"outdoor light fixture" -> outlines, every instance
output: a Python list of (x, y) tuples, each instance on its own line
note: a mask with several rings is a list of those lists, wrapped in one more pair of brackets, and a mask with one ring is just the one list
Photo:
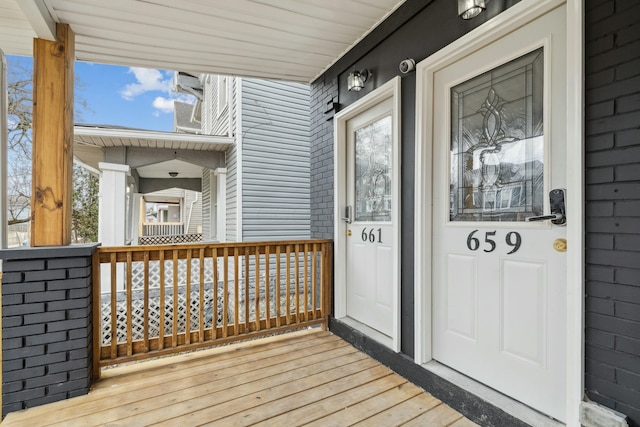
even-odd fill
[(469, 20), (479, 15), (485, 8), (485, 0), (458, 0), (458, 13), (461, 18), (465, 20)]
[(371, 76), (371, 72), (367, 69), (359, 71), (353, 71), (348, 75), (347, 84), (348, 91), (358, 91), (362, 90), (367, 79)]
[(174, 178), (178, 176), (178, 172), (174, 172), (176, 171), (172, 172), (169, 172), (169, 176), (173, 178)]

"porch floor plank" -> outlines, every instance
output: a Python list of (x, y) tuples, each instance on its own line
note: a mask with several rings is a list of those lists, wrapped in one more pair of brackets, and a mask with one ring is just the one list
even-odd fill
[(397, 386), (381, 393), (374, 398), (369, 398), (358, 403), (349, 405), (343, 404), (335, 407), (336, 412), (332, 413), (328, 411), (324, 416), (308, 424), (309, 427), (322, 427), (342, 424), (347, 425), (352, 425), (367, 419), (377, 414), (388, 410), (411, 398), (423, 393), (421, 389), (414, 385), (405, 381)]
[(197, 426), (201, 425), (224, 426), (283, 426), (315, 425), (330, 426), (365, 425), (416, 425), (469, 427), (475, 425), (447, 406), (332, 334), (313, 329), (128, 365), (103, 370), (102, 378), (88, 395), (8, 414), (2, 426), (131, 426), (136, 425)]

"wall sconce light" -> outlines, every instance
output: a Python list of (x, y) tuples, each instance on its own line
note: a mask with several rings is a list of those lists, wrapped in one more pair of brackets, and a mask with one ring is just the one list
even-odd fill
[(469, 20), (479, 15), (485, 8), (485, 0), (458, 0), (458, 13), (461, 18), (465, 20)]
[(371, 77), (372, 73), (367, 69), (359, 71), (353, 71), (348, 75), (347, 84), (348, 91), (358, 91), (362, 90), (367, 79)]
[(178, 172), (172, 172), (174, 171), (170, 172), (169, 171), (169, 176), (173, 178), (177, 177), (178, 176)]

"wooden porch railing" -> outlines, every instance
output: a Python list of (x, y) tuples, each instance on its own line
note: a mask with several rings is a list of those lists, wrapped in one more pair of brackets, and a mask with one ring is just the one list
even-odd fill
[(154, 236), (173, 235), (177, 235), (184, 234), (184, 224), (181, 222), (146, 222), (142, 224), (142, 236)]
[(100, 367), (204, 347), (314, 325), (321, 325), (326, 328), (330, 312), (332, 279), (332, 240), (306, 240), (296, 241), (150, 246), (99, 247), (93, 258), (94, 378), (100, 378)]

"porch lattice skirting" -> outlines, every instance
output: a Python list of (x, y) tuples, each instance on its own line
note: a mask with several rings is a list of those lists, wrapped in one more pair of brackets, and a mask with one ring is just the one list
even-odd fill
[[(196, 330), (199, 326), (199, 289), (191, 290), (189, 301), (190, 309), (187, 313), (186, 285), (180, 285), (178, 293), (178, 333), (184, 333), (186, 329), (186, 320), (190, 319), (191, 330)], [(136, 341), (144, 338), (145, 323), (144, 306), (144, 290), (138, 289), (132, 293), (132, 338)], [(223, 310), (225, 303), (223, 293), (223, 282), (219, 282), (218, 287), (216, 306), (216, 327), (221, 327), (223, 323), (222, 313), (227, 312), (227, 322), (231, 323), (235, 317), (235, 295), (233, 291), (233, 282), (232, 280), (226, 303), (227, 311)], [(159, 289), (152, 289), (149, 294), (147, 330), (150, 336), (158, 336), (160, 327), (160, 294)], [(250, 302), (248, 316), (249, 322), (254, 322), (256, 317), (255, 304), (255, 285), (249, 284), (250, 293), (247, 297), (245, 293), (244, 280), (239, 280), (239, 307), (238, 318), (244, 320), (247, 315), (245, 308), (247, 298)], [(125, 290), (117, 293), (117, 332), (116, 337), (118, 342), (125, 341), (127, 336), (127, 300)], [(101, 296), (102, 344), (106, 345), (111, 342), (112, 337), (111, 322), (111, 303), (109, 294)], [(173, 289), (168, 287), (165, 291), (164, 312), (164, 334), (168, 336), (173, 333)], [(204, 328), (211, 328), (213, 324), (213, 302), (214, 294), (211, 282), (205, 285), (204, 300)], [(270, 312), (276, 312), (276, 286), (275, 276), (270, 279)], [(265, 291), (261, 290), (259, 297), (259, 311), (263, 314), (266, 310)], [(304, 287), (298, 286), (299, 306), (304, 306)], [(281, 288), (279, 297), (281, 307), (286, 306), (286, 291)], [(311, 295), (311, 290), (308, 286), (307, 293), (307, 309), (312, 310)], [(295, 299), (290, 299), (289, 308), (290, 313), (295, 312), (296, 304)], [(292, 280), (290, 284), (290, 294), (295, 295), (295, 284)], [(264, 281), (259, 288), (264, 289)]]
[(154, 235), (142, 236), (138, 238), (138, 245), (160, 245), (173, 244), (188, 243), (199, 242), (203, 241), (201, 233), (195, 233), (193, 234), (165, 235)]

